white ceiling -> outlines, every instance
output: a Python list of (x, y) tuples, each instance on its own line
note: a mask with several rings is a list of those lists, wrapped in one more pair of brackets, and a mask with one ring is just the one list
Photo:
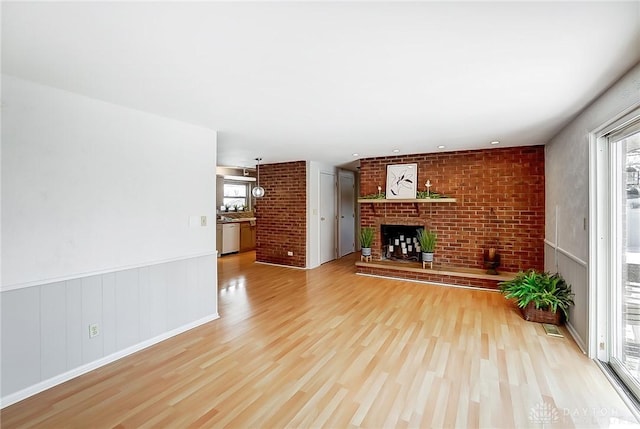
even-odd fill
[(607, 2), (462, 3), (454, 2), (218, 3), (206, 2), (2, 3), (2, 69), (5, 73), (89, 96), (218, 130), (218, 165), (253, 166), (258, 155), (267, 163), (307, 159), (339, 165), (354, 162), (353, 152), (362, 157), (391, 155), (395, 147), (401, 154), (486, 148), (492, 140), (501, 140), (500, 146), (544, 144), (572, 117), (640, 60), (640, 2)]

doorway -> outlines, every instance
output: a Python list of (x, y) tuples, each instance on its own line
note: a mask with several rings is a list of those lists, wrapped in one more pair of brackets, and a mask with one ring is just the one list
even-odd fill
[(355, 174), (351, 171), (339, 171), (339, 184), (338, 188), (339, 200), (339, 209), (340, 215), (338, 220), (339, 224), (339, 249), (338, 256), (342, 257), (355, 251)]
[(612, 292), (610, 314), (610, 324), (612, 333), (609, 363), (626, 385), (640, 398), (640, 183), (637, 176), (640, 171), (640, 120), (637, 124), (628, 126), (608, 137), (610, 168), (611, 206), (611, 241), (610, 248)]
[(595, 229), (590, 239), (591, 283), (593, 293), (590, 307), (595, 315), (594, 323), (595, 331), (592, 337), (592, 350), (597, 347), (597, 358), (614, 371), (619, 379), (636, 398), (640, 398), (640, 176), (640, 109), (635, 110), (596, 135), (595, 143), (592, 147), (593, 190), (594, 194), (592, 210), (595, 221)]
[(335, 174), (325, 172), (321, 172), (320, 177), (320, 262), (322, 264), (336, 259), (337, 250), (336, 245), (336, 186), (336, 178)]

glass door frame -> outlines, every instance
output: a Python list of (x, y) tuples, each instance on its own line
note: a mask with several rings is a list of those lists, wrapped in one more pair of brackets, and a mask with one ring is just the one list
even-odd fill
[(589, 339), (588, 356), (605, 363), (610, 363), (612, 367), (633, 393), (640, 399), (640, 384), (627, 374), (620, 362), (615, 357), (617, 352), (613, 349), (616, 344), (621, 344), (616, 326), (621, 326), (621, 314), (615, 314), (614, 307), (620, 307), (622, 297), (620, 291), (613, 287), (621, 278), (621, 256), (617, 245), (623, 237), (618, 225), (622, 216), (619, 208), (622, 198), (618, 193), (622, 178), (614, 174), (621, 169), (620, 147), (610, 143), (622, 139), (614, 135), (632, 126), (640, 119), (640, 106), (636, 105), (622, 114), (616, 119), (590, 133), (589, 162), (589, 232)]
[(624, 272), (626, 268), (626, 251), (624, 247), (625, 236), (623, 226), (627, 202), (625, 190), (626, 186), (626, 162), (627, 152), (620, 143), (630, 136), (640, 132), (638, 120), (634, 123), (624, 126), (620, 132), (609, 134), (607, 140), (609, 151), (610, 174), (611, 216), (610, 233), (612, 238), (610, 251), (611, 267), (611, 285), (610, 292), (612, 297), (610, 318), (611, 330), (609, 363), (618, 376), (634, 394), (636, 398), (640, 398), (640, 383), (631, 373), (624, 362), (625, 329), (624, 314), (624, 295), (627, 281)]

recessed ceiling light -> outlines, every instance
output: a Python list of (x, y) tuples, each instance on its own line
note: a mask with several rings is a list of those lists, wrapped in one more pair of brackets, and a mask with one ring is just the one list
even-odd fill
[(444, 145), (440, 145), (439, 144), (438, 149), (443, 149), (446, 147)]
[(394, 153), (398, 153), (401, 151), (398, 149), (393, 149), (392, 152)]
[(495, 140), (496, 141), (491, 141), (490, 144), (492, 145), (496, 145), (500, 143), (499, 141)]
[(353, 153), (352, 156), (357, 157), (360, 155), (357, 153)]

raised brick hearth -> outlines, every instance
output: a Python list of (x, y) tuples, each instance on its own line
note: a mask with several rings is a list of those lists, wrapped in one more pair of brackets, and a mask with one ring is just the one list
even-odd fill
[(512, 279), (514, 275), (510, 273), (506, 273), (495, 276), (491, 276), (484, 274), (482, 270), (477, 270), (465, 272), (448, 271), (435, 269), (422, 269), (418, 263), (413, 264), (399, 263), (394, 266), (372, 262), (373, 263), (356, 262), (358, 274), (363, 274), (429, 282), (471, 287), (476, 287), (488, 289), (497, 289), (499, 282)]
[[(373, 227), (375, 232), (372, 248), (372, 262), (380, 261), (382, 248), (380, 233), (380, 224), (407, 225), (418, 225), (435, 231), (439, 237), (434, 257), (436, 264), (444, 269), (466, 268), (483, 269), (483, 251), (489, 247), (496, 247), (501, 256), (500, 272), (512, 273), (531, 268), (542, 270), (544, 266), (544, 146), (522, 147), (361, 159), (360, 178), (361, 195), (375, 194), (378, 186), (385, 187), (387, 164), (418, 163), (418, 189), (423, 190), (427, 179), (433, 184), (431, 190), (455, 199), (455, 202), (434, 202), (430, 203), (396, 202), (372, 203), (364, 202), (360, 204), (361, 226)], [(474, 281), (468, 278), (427, 273), (400, 271), (389, 268), (358, 266), (357, 271), (361, 273), (384, 275), (468, 286), (495, 287), (497, 282), (480, 279)]]

